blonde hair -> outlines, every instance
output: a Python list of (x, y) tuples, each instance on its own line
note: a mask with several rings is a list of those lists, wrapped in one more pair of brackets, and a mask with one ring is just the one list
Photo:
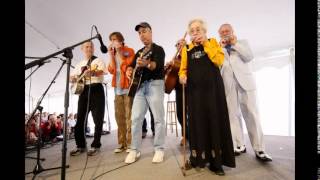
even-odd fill
[(202, 19), (198, 18), (194, 19), (190, 21), (189, 20), (188, 27), (188, 32), (190, 35), (191, 25), (197, 22), (199, 23), (201, 27), (205, 32), (206, 34), (207, 30), (207, 25)]

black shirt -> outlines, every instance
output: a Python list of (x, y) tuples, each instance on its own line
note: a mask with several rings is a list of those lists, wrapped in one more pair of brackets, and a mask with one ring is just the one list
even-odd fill
[[(152, 43), (151, 48), (152, 53), (150, 57), (150, 60), (156, 62), (156, 68), (152, 71), (147, 68), (148, 67), (143, 67), (142, 70), (143, 71), (142, 76), (141, 83), (145, 81), (153, 79), (153, 80), (164, 79), (164, 69), (165, 53), (162, 47), (154, 43)], [(142, 48), (136, 52), (134, 59), (131, 65), (129, 66), (134, 67), (135, 67), (137, 58), (139, 57), (140, 52), (142, 52), (144, 48)]]

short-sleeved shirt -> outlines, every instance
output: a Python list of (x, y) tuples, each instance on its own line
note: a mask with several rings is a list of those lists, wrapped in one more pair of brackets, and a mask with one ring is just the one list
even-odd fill
[[(102, 59), (98, 58), (94, 58), (91, 63), (91, 67), (92, 69), (101, 70), (105, 73), (107, 73), (106, 66)], [(76, 66), (73, 72), (72, 71), (72, 75), (80, 75), (82, 72), (83, 67), (85, 67), (87, 65), (88, 61), (89, 60), (85, 59), (81, 61), (76, 65)], [(98, 76), (92, 76), (90, 81), (90, 78), (85, 78), (85, 84), (88, 85), (86, 84), (102, 83), (104, 79), (104, 76), (102, 75)]]
[(121, 64), (120, 66), (121, 59), (119, 53), (117, 52), (115, 57), (116, 59), (115, 63), (116, 61), (116, 87), (114, 89), (116, 95), (122, 95), (127, 94), (129, 90), (127, 89), (122, 89), (120, 84), (120, 80), (121, 72), (120, 68)]
[[(150, 60), (156, 62), (156, 68), (152, 71), (147, 68), (148, 67), (143, 67), (143, 71), (142, 76), (141, 83), (145, 81), (152, 80), (164, 79), (164, 69), (165, 53), (162, 47), (154, 43), (152, 43), (151, 48), (152, 53), (150, 57)], [(130, 66), (135, 67), (137, 59), (144, 48), (141, 49), (136, 52), (133, 62)]]

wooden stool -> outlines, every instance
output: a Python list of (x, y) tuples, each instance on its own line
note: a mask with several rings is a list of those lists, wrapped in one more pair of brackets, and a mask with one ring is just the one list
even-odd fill
[(173, 133), (173, 126), (175, 126), (176, 132), (176, 137), (178, 137), (177, 123), (176, 108), (176, 101), (169, 101), (168, 99), (167, 103), (167, 107), (166, 120), (166, 136), (167, 134), (168, 125), (171, 126), (171, 133)]

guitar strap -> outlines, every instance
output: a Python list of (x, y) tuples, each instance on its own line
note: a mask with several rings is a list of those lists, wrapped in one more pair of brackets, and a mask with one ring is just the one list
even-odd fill
[[(97, 58), (97, 57), (93, 55), (88, 61), (85, 67), (90, 66), (92, 61)], [(87, 68), (83, 68), (83, 69), (80, 75), (78, 76), (81, 76), (84, 72), (86, 69)]]

